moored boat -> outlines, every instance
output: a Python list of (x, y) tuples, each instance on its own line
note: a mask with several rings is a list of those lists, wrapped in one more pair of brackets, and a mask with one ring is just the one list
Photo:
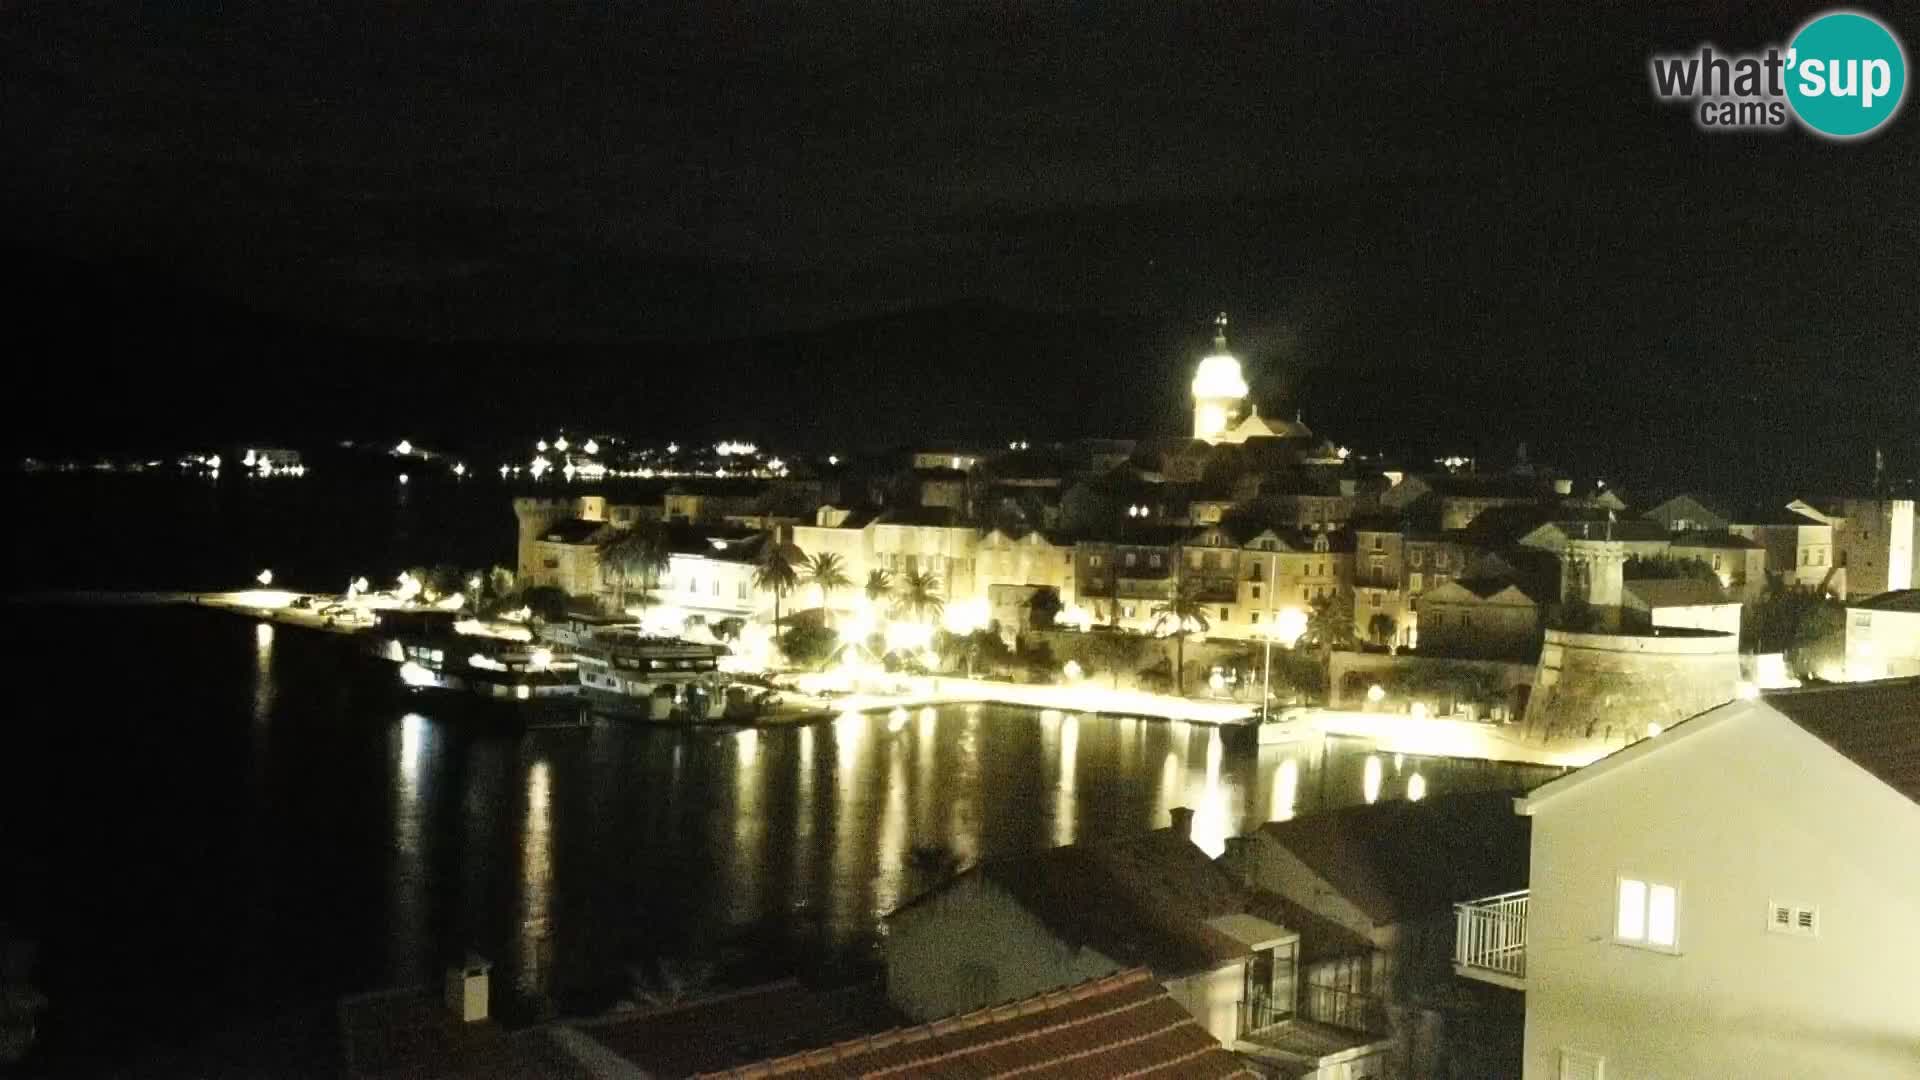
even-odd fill
[(649, 636), (632, 629), (602, 629), (577, 649), (576, 657), (582, 694), (596, 711), (656, 721), (703, 722), (742, 718), (751, 714), (752, 704), (747, 688), (734, 685), (718, 668), (725, 648), (668, 637)]
[(376, 656), (397, 664), (400, 682), (410, 689), (462, 692), (487, 700), (506, 702), (535, 702), (578, 697), (580, 689), (576, 664), (571, 654), (544, 645), (487, 634), (457, 633), (451, 620), (394, 625), (395, 633), (378, 635), (373, 646)]

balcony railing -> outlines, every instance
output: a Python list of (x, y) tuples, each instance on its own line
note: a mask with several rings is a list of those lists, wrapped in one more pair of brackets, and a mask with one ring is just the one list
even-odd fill
[(1505, 986), (1518, 988), (1526, 976), (1526, 939), (1529, 891), (1522, 890), (1455, 905), (1456, 921), (1455, 969), (1458, 974)]
[(1370, 1034), (1385, 1034), (1387, 1030), (1384, 1004), (1378, 995), (1308, 982), (1302, 989), (1303, 999), (1301, 1013), (1307, 1019), (1352, 1031)]

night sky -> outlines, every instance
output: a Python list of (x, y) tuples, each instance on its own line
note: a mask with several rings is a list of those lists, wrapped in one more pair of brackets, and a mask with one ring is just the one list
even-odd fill
[[(729, 432), (812, 441), (1173, 432), (1210, 313), (1225, 308), (1260, 389), (1346, 442), (1510, 455), (1518, 440), (1576, 468), (1696, 469), (1702, 482), (1827, 483), (1863, 472), (1877, 441), (1911, 472), (1920, 453), (1916, 104), (1866, 143), (1833, 145), (1801, 132), (1710, 136), (1648, 93), (1646, 56), (1712, 42), (1736, 50), (1781, 42), (1820, 5), (1675, 3), (1563, 14), (1520, 9), (1563, 5), (865, 4), (667, 6), (573, 3), (223, 5), (65, 0), (0, 6), (0, 189), (24, 446), (90, 437), (205, 439), (422, 429), (449, 439), (572, 419), (696, 437)], [(1920, 25), (1870, 3), (1914, 49)], [(526, 363), (573, 379), (525, 379)]]

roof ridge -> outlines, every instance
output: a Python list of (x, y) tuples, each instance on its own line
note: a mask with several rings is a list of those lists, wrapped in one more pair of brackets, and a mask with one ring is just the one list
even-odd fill
[(1807, 696), (1829, 693), (1843, 693), (1857, 690), (1862, 686), (1883, 687), (1920, 686), (1920, 676), (1902, 676), (1886, 679), (1814, 683), (1762, 691), (1761, 701), (1776, 697)]
[[(1104, 976), (1099, 976), (1023, 998), (909, 1026), (866, 1035), (759, 1063), (758, 1067), (738, 1066), (709, 1076), (775, 1076), (824, 1063), (835, 1062), (864, 1053), (910, 1043), (927, 1043), (989, 1024), (1017, 1018), (1139, 984), (1152, 984), (1149, 970), (1138, 966)], [(1080, 1024), (1155, 1001), (1150, 995), (1076, 1020), (1065, 1021), (1033, 1031), (1010, 1035), (992, 1041), (923, 1058), (868, 1074), (874, 1076), (923, 1067), (958, 1053), (987, 1048)]]
[[(956, 1056), (983, 1051), (1084, 1025), (1091, 1022), (1153, 1004), (1158, 998), (1147, 996), (1075, 1018), (1064, 1020), (1028, 1031), (1011, 1032), (994, 1040), (947, 1049), (930, 1057), (920, 1058), (868, 1074), (876, 1077), (908, 1070), (917, 1070)], [(997, 1075), (1009, 1076), (1044, 1068), (1116, 1046), (1125, 1046), (1169, 1029), (1166, 1025), (1144, 1036), (1122, 1042), (1104, 1044), (1092, 1051), (1086, 1051)], [(933, 1042), (950, 1035), (978, 1028), (989, 1022), (984, 1020), (931, 1033), (922, 1041)], [(1047, 1009), (1036, 1005), (1011, 1015), (995, 1017), (991, 1022), (1014, 1019)], [(1053, 996), (1057, 992), (1049, 992), (996, 1007), (995, 1011)], [(1089, 999), (1083, 996), (1065, 998), (1048, 1006)], [(923, 1026), (930, 1030), (938, 1021)], [(1191, 1018), (1185, 1017), (1175, 1025)]]
[(603, 1026), (677, 1014), (714, 1004), (785, 989), (799, 989), (803, 986), (795, 976), (786, 976), (776, 980), (678, 1002), (652, 1009), (610, 1013), (606, 1015), (591, 1018), (574, 1026)]

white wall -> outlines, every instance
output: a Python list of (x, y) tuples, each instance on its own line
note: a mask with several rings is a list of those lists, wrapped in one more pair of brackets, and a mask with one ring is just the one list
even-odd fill
[(1090, 948), (1074, 948), (1060, 941), (1038, 920), (976, 873), (890, 917), (885, 947), (888, 997), (895, 1007), (920, 1022), (1027, 996), (1119, 971), (1123, 966)]
[[(1736, 716), (1538, 807), (1533, 826), (1528, 958), (1525, 1077), (1556, 1078), (1558, 1050), (1567, 1047), (1603, 1053), (1608, 1080), (1648, 1077), (1880, 1077), (1920, 1076), (1920, 808), (1757, 703)], [(1621, 874), (1679, 886), (1678, 956), (1612, 944), (1615, 881)], [(1821, 926), (1817, 940), (1769, 933), (1765, 925), (1770, 901), (1819, 906)]]
[(1206, 1028), (1212, 1036), (1226, 1046), (1232, 1046), (1238, 1037), (1238, 1006), (1244, 990), (1245, 962), (1240, 962), (1215, 970), (1168, 981), (1164, 984), (1170, 996), (1176, 1000)]
[(1920, 674), (1920, 613), (1864, 609), (1854, 608), (1847, 611), (1846, 648), (1846, 677), (1852, 681), (1907, 676)]
[(1654, 626), (1708, 630), (1738, 636), (1741, 630), (1742, 605), (1737, 603), (1654, 607), (1650, 612), (1650, 621)]
[(1376, 928), (1368, 916), (1304, 863), (1262, 831), (1255, 831), (1244, 845), (1222, 857), (1221, 864), (1233, 874), (1253, 887), (1279, 895), (1364, 937), (1372, 937)]

